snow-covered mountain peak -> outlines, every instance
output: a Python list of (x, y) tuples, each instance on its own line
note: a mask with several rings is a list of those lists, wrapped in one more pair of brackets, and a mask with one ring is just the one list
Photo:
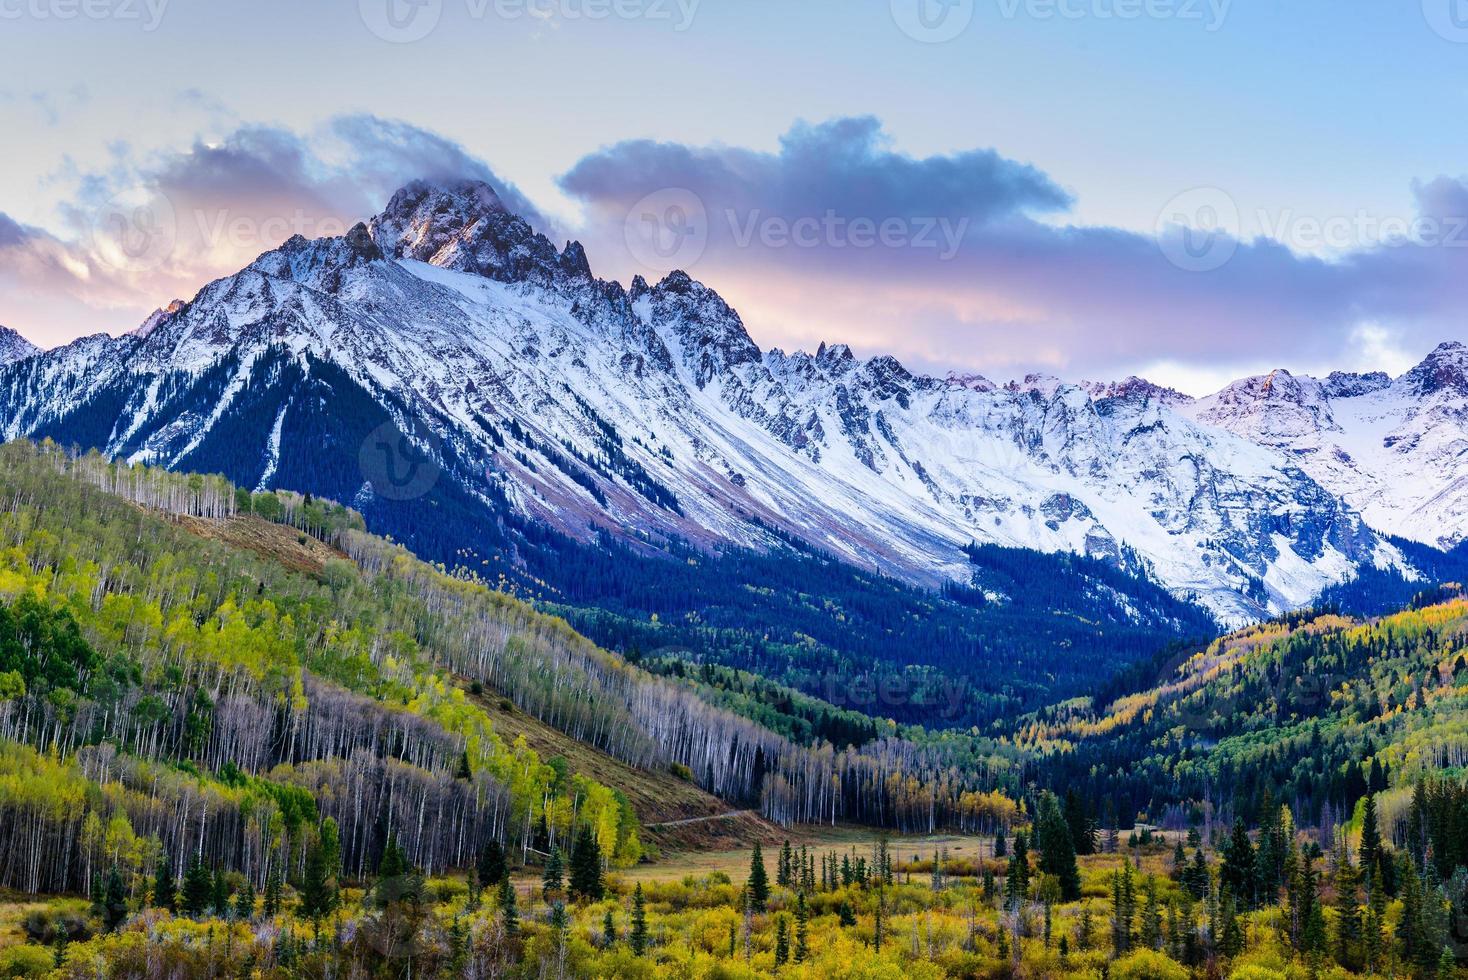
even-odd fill
[[(358, 450), (382, 418), (431, 435), (443, 468), (434, 499), (492, 523), (506, 508), (583, 540), (609, 532), (631, 543), (674, 539), (702, 546), (762, 547), (792, 535), (846, 560), (932, 586), (972, 574), (964, 547), (974, 541), (1084, 554), (1148, 572), (1179, 594), (1197, 596), (1229, 623), (1297, 606), (1364, 563), (1393, 564), (1401, 559), (1332, 488), (1360, 450), (1325, 444), (1341, 408), (1384, 454), (1432, 451), (1434, 488), (1455, 485), (1457, 424), (1441, 399), (1428, 412), (1372, 374), (1315, 381), (1278, 371), (1198, 401), (1141, 379), (1080, 385), (1037, 374), (1001, 387), (975, 375), (921, 376), (888, 355), (859, 359), (845, 343), (821, 344), (814, 353), (759, 350), (738, 314), (710, 287), (677, 270), (653, 285), (636, 276), (627, 288), (595, 279), (579, 243), (557, 248), (480, 183), (407, 185), (378, 216), (337, 239), (292, 239), (184, 303), (163, 308), (133, 335), (77, 343), (0, 370), (0, 436), (52, 435), (125, 457), (230, 474), (248, 486), (290, 485), (372, 505), (388, 488), (365, 474)], [(1450, 375), (1462, 352), (1440, 348), (1428, 381)], [(1449, 521), (1468, 528), (1468, 505)]]
[(1387, 373), (1380, 371), (1364, 373), (1333, 371), (1321, 382), (1322, 390), (1326, 396), (1332, 399), (1357, 397), (1379, 391), (1391, 385), (1393, 380)]
[(1191, 397), (1172, 388), (1158, 385), (1146, 379), (1133, 375), (1119, 382), (1088, 383), (1083, 386), (1094, 399), (1116, 399), (1146, 402), (1155, 401), (1167, 405), (1186, 405), (1194, 401)]
[(166, 306), (158, 309), (152, 313), (136, 328), (132, 331), (133, 335), (142, 338), (146, 338), (175, 315), (185, 308), (187, 304), (183, 299), (175, 299)]
[(590, 279), (590, 271), (583, 248), (570, 242), (563, 253), (521, 217), (509, 211), (493, 188), (480, 180), (443, 183), (417, 182), (407, 185), (394, 194), (384, 211), (372, 219), (369, 227), (372, 238), (390, 258), (412, 259), (447, 269), (472, 273), (502, 282), (534, 282), (547, 286), (562, 278)]
[(1441, 344), (1420, 363), (1400, 378), (1397, 383), (1410, 393), (1419, 396), (1426, 396), (1445, 391), (1455, 395), (1468, 395), (1468, 346), (1456, 341)]
[(14, 330), (4, 326), (0, 326), (0, 365), (6, 365), (40, 353), (40, 349), (31, 343)]
[(634, 314), (676, 347), (695, 385), (701, 390), (714, 379), (742, 365), (759, 363), (762, 353), (749, 335), (739, 315), (713, 290), (676, 269), (651, 289), (635, 280), (630, 298)]

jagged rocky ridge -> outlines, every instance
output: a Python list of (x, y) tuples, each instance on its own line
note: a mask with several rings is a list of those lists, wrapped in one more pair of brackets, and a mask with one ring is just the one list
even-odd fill
[(0, 367), (39, 353), (39, 349), (12, 329), (4, 326), (0, 326)]
[[(419, 507), (425, 553), (479, 556), (498, 538), (515, 560), (502, 526), (508, 512), (586, 540), (605, 532), (632, 544), (670, 540), (763, 547), (791, 535), (848, 561), (927, 585), (966, 580), (971, 568), (962, 548), (973, 541), (1088, 554), (1144, 571), (1180, 595), (1195, 596), (1228, 623), (1294, 607), (1363, 565), (1398, 565), (1402, 557), (1369, 526), (1405, 532), (1364, 488), (1342, 494), (1315, 453), (1248, 422), (1271, 413), (1273, 384), (1256, 383), (1201, 403), (1138, 380), (1081, 387), (1038, 376), (1000, 387), (980, 378), (915, 376), (890, 356), (859, 361), (845, 345), (823, 346), (813, 354), (760, 350), (719, 294), (681, 272), (627, 287), (595, 278), (579, 243), (559, 249), (506, 208), (487, 184), (417, 184), (399, 190), (382, 214), (339, 238), (310, 241), (297, 237), (120, 337), (95, 336), (0, 368), (0, 436), (49, 436), (124, 457), (346, 497), (372, 516), (374, 507)], [(1319, 423), (1319, 403), (1455, 384), (1430, 366), (1416, 379), (1333, 377), (1291, 405)], [(466, 519), (483, 538), (461, 540)], [(1288, 431), (1312, 432), (1303, 416)]]

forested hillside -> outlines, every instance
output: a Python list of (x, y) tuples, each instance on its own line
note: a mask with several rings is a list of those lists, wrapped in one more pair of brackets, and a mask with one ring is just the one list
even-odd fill
[[(839, 750), (817, 738), (800, 745), (736, 713), (706, 704), (688, 686), (634, 669), (519, 600), (444, 574), (364, 531), (349, 511), (305, 496), (243, 493), (219, 478), (177, 475), (16, 442), (0, 449), (0, 730), (8, 744), (0, 884), (36, 891), (86, 888), (96, 861), (108, 860), (139, 876), (168, 854), (178, 868), (193, 854), (246, 872), (260, 887), (281, 864), (301, 870), (313, 845), (339, 847), (342, 868), (352, 874), (375, 863), (393, 832), (414, 864), (430, 870), (463, 865), (491, 839), (524, 856), (590, 825), (611, 863), (635, 862), (640, 852), (637, 822), (627, 801), (598, 782), (500, 736), (474, 690), (503, 697), (531, 716), (631, 766), (663, 772), (673, 766), (716, 795), (780, 821), (862, 820), (902, 827), (995, 823), (980, 777), (949, 763), (949, 753), (887, 735)], [(250, 531), (271, 521), (288, 523), (306, 555), (284, 561)]]
[[(1307, 612), (1194, 646), (1154, 652), (1155, 664), (1028, 715), (996, 734), (899, 726), (807, 696), (758, 675), (655, 652), (633, 666), (520, 600), (433, 567), (365, 531), (353, 511), (295, 493), (248, 493), (217, 477), (185, 476), (19, 442), (0, 448), (0, 885), (29, 894), (90, 893), (90, 905), (42, 904), (23, 923), (31, 943), (0, 951), (0, 968), (21, 976), (162, 975), (724, 976), (940, 976), (1275, 980), (1334, 975), (1457, 980), (1468, 918), (1468, 600), (1442, 589), (1379, 621)], [(643, 888), (635, 866), (649, 855), (636, 801), (613, 786), (639, 771), (701, 787), (808, 835), (814, 825), (861, 822), (907, 831), (980, 833), (909, 850), (904, 837), (867, 847), (800, 846), (752, 859), (742, 883), (721, 872)], [(1025, 568), (997, 555), (988, 567), (1022, 587)]]
[(1328, 829), (1350, 820), (1367, 793), (1380, 793), (1383, 812), (1395, 817), (1405, 808), (1415, 785), (1423, 778), (1460, 777), (1468, 766), (1468, 601), (1452, 590), (1435, 596), (1439, 601), (1378, 619), (1358, 620), (1332, 612), (1306, 613), (1243, 630), (1173, 659), (1155, 682), (1095, 706), (1087, 699), (1064, 703), (1033, 715), (1020, 726), (1015, 740), (1043, 757), (1047, 782), (1074, 788), (1090, 799), (1113, 801), (1116, 813), (1177, 822), (1199, 812), (1224, 821), (1256, 814), (1271, 801), (1289, 803), (1300, 822)]

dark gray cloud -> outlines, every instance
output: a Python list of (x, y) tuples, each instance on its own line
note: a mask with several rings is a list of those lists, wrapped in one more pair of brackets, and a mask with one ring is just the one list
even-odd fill
[[(983, 149), (918, 159), (891, 152), (876, 120), (863, 118), (794, 127), (773, 152), (640, 141), (616, 144), (585, 157), (563, 176), (560, 186), (585, 204), (592, 259), (608, 254), (628, 273), (666, 257), (718, 288), (747, 314), (757, 338), (769, 343), (813, 343), (818, 339), (854, 340), (869, 351), (890, 350), (928, 368), (968, 367), (1000, 374), (1038, 366), (1100, 377), (1160, 362), (1246, 368), (1268, 358), (1287, 366), (1355, 365), (1385, 342), (1421, 354), (1443, 339), (1462, 334), (1460, 311), (1468, 281), (1468, 231), (1457, 227), (1468, 214), (1468, 187), (1444, 177), (1414, 187), (1422, 222), (1373, 222), (1364, 216), (1310, 216), (1347, 236), (1347, 248), (1318, 250), (1268, 239), (1239, 240), (1235, 219), (1243, 207), (1218, 188), (1199, 196), (1159, 193), (1158, 216), (1182, 206), (1206, 228), (1216, 216), (1224, 230), (1209, 237), (1167, 229), (1158, 236), (1120, 229), (1062, 224), (1072, 197), (1044, 172)], [(659, 214), (666, 199), (699, 215), (707, 230), (682, 236), (697, 246), (651, 253), (637, 247), (635, 225)], [(887, 242), (853, 244), (848, 231), (858, 219), (907, 229)], [(913, 238), (925, 218), (954, 235), (953, 249), (914, 247)], [(791, 234), (760, 235), (773, 216), (786, 224), (805, 216), (813, 232), (800, 242)], [(1206, 248), (1201, 263), (1189, 260), (1188, 245)]]

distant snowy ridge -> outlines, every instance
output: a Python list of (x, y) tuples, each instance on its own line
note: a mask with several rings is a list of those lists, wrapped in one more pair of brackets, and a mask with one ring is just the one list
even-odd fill
[[(634, 544), (669, 539), (762, 547), (790, 534), (854, 563), (928, 585), (969, 579), (969, 542), (1082, 553), (1140, 570), (1233, 623), (1299, 606), (1364, 565), (1399, 566), (1403, 559), (1372, 527), (1408, 534), (1413, 520), (1388, 521), (1400, 503), (1464, 534), (1468, 517), (1451, 457), (1451, 378), (1432, 366), (1414, 380), (1355, 377), (1307, 383), (1287, 399), (1269, 382), (1198, 401), (1141, 380), (1082, 386), (1036, 376), (1000, 387), (976, 376), (922, 377), (887, 356), (860, 361), (842, 344), (806, 352), (761, 351), (719, 294), (681, 272), (624, 286), (595, 278), (579, 243), (557, 248), (504, 206), (487, 184), (414, 184), (398, 192), (383, 213), (338, 239), (293, 239), (117, 339), (95, 336), (0, 369), (0, 436), (51, 435), (121, 456), (179, 467), (221, 468), (247, 487), (285, 481), (290, 473), (332, 474), (361, 499), (381, 500), (388, 488), (357, 466), (367, 414), (391, 419), (438, 460), (453, 491), (491, 514), (499, 502), (582, 540), (606, 530)], [(1413, 491), (1383, 489), (1376, 458), (1357, 449), (1355, 467), (1323, 466), (1308, 440), (1365, 425), (1335, 406), (1374, 398), (1407, 413), (1409, 391), (1427, 390), (1413, 419), (1430, 426), (1436, 468)]]

